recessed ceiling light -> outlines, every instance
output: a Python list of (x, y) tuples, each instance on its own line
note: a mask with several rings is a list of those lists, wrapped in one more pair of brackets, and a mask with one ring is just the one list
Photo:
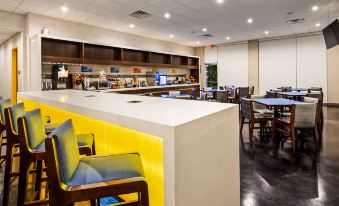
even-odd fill
[(167, 12), (164, 14), (164, 18), (169, 19), (171, 15), (169, 15), (171, 14)]
[(66, 6), (62, 6), (61, 9), (63, 12), (67, 12), (68, 11), (68, 7)]
[(129, 26), (130, 28), (134, 28), (135, 27), (134, 24), (130, 24)]
[(201, 43), (198, 41), (195, 43), (198, 45)]
[(319, 9), (319, 7), (315, 5), (315, 6), (312, 7), (312, 11), (318, 11)]
[(173, 38), (175, 36), (172, 34), (170, 34), (170, 38)]
[(207, 28), (203, 28), (202, 31), (205, 32), (207, 31)]
[(320, 27), (322, 25), (320, 23), (316, 23), (315, 25), (316, 27)]
[(217, 3), (220, 4), (224, 3), (224, 0), (216, 0)]
[(265, 31), (265, 34), (268, 35), (269, 33), (269, 31)]
[(230, 40), (230, 37), (226, 37), (226, 40)]
[(248, 24), (252, 24), (253, 23), (253, 19), (252, 18), (248, 18), (247, 21)]

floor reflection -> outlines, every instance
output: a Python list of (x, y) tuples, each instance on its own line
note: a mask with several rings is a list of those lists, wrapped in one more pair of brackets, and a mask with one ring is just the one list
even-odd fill
[(314, 161), (313, 143), (311, 137), (306, 143), (305, 150), (298, 154), (296, 161), (291, 161), (289, 144), (285, 144), (284, 149), (280, 149), (278, 157), (274, 157), (274, 147), (270, 144), (262, 144), (257, 142), (255, 145), (255, 152), (250, 150), (248, 142), (248, 131), (244, 130), (245, 149), (241, 151), (241, 201), (243, 206), (262, 206), (269, 205), (280, 206), (299, 205), (303, 206), (332, 205), (339, 205), (339, 140), (338, 136), (339, 130), (339, 108), (329, 108), (325, 109), (326, 119), (324, 131), (323, 143), (319, 154), (316, 161)]

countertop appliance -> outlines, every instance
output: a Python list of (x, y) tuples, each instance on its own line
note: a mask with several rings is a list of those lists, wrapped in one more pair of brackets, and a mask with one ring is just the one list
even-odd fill
[(71, 81), (68, 74), (68, 69), (67, 65), (53, 65), (52, 70), (52, 78), (53, 90), (64, 89), (70, 89), (70, 81)]

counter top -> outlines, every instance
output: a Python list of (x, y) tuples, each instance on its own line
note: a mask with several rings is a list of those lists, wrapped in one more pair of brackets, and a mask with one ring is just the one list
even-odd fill
[(156, 86), (140, 87), (125, 88), (113, 89), (98, 90), (99, 92), (108, 93), (118, 92), (125, 91), (139, 90), (152, 89), (166, 88), (177, 87), (183, 87), (198, 86), (201, 84), (197, 83), (195, 84), (180, 84), (172, 85)]
[[(156, 97), (151, 97), (132, 95), (111, 93), (71, 90), (57, 90), (55, 91), (46, 91), (24, 92), (19, 92), (19, 97), (34, 101), (37, 101), (52, 106), (60, 107), (67, 110), (79, 112), (85, 115), (89, 115), (101, 120), (112, 123), (118, 123), (115, 121), (125, 117), (131, 119), (135, 119), (172, 127), (180, 125), (212, 114), (236, 106), (232, 104), (228, 104), (212, 102), (167, 99)], [(139, 103), (127, 103), (130, 101), (142, 101)]]

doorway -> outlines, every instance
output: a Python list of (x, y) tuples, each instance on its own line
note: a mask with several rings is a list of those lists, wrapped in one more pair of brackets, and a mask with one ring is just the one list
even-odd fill
[(18, 48), (13, 48), (12, 51), (12, 103), (15, 104), (17, 103), (17, 99), (18, 85)]

